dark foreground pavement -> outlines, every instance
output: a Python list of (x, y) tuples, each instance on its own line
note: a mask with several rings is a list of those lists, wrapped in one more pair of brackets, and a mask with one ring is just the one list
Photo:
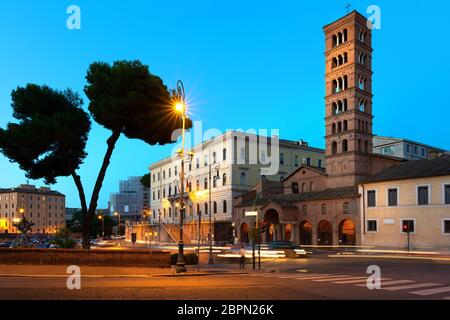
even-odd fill
[[(137, 300), (141, 299), (164, 300), (177, 300), (181, 299), (192, 300), (275, 300), (280, 299), (297, 300), (374, 299), (402, 300), (407, 299), (415, 300), (419, 299), (446, 300), (450, 299), (450, 261), (390, 258), (356, 257), (334, 257), (324, 256), (305, 259), (268, 261), (263, 262), (263, 270), (254, 272), (248, 268), (241, 274), (235, 265), (222, 265), (203, 269), (199, 276), (193, 268), (186, 276), (176, 276), (170, 268), (161, 270), (116, 268), (82, 268), (81, 290), (69, 290), (66, 285), (67, 277), (64, 267), (20, 266), (9, 273), (0, 276), (0, 299), (106, 299)], [(370, 266), (379, 266), (381, 271), (381, 290), (369, 290), (366, 284), (368, 275), (366, 270)], [(4, 271), (15, 266), (0, 266), (0, 275)]]

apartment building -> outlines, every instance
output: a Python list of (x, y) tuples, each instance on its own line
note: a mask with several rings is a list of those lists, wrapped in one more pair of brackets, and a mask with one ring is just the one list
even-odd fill
[(65, 227), (66, 219), (65, 195), (46, 187), (37, 188), (33, 185), (24, 184), (16, 188), (4, 189), (0, 189), (0, 233), (18, 233), (13, 224), (24, 217), (30, 222), (34, 223), (30, 233), (55, 233), (57, 229)]

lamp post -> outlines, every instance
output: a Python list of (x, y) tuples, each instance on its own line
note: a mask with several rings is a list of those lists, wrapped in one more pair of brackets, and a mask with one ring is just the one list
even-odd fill
[(121, 234), (120, 230), (121, 222), (121, 218), (120, 213), (116, 212), (114, 212), (114, 216), (118, 217), (118, 235), (120, 238)]
[(101, 220), (102, 226), (102, 231), (101, 233), (102, 237), (102, 241), (104, 237), (104, 220), (102, 215), (101, 213), (98, 217), (99, 220)]
[(212, 241), (212, 216), (213, 212), (212, 201), (212, 169), (214, 166), (214, 170), (217, 171), (217, 176), (214, 176), (214, 181), (216, 181), (220, 179), (219, 173), (218, 172), (221, 166), (217, 163), (211, 163), (209, 166), (209, 211), (210, 209), (209, 216), (209, 253), (208, 264), (212, 265), (213, 264), (214, 264), (213, 258)]
[(185, 92), (183, 83), (180, 79), (177, 83), (178, 102), (175, 107), (176, 111), (181, 115), (182, 119), (182, 147), (179, 153), (181, 160), (181, 169), (180, 176), (181, 184), (180, 217), (180, 230), (178, 252), (178, 256), (177, 265), (176, 269), (177, 273), (186, 272), (184, 253), (183, 231), (185, 203), (184, 202), (184, 159), (185, 137), (186, 115), (186, 109)]

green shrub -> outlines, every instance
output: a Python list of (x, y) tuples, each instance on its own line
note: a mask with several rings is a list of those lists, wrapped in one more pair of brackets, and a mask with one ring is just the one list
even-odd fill
[[(184, 254), (186, 265), (197, 265), (198, 263), (198, 258), (197, 254), (193, 253), (187, 253), (189, 254)], [(178, 253), (173, 253), (175, 254), (171, 254), (171, 265), (176, 265), (178, 258)]]

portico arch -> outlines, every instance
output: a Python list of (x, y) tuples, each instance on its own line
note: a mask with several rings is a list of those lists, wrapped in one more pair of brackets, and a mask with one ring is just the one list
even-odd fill
[(327, 220), (322, 220), (318, 225), (318, 244), (321, 245), (333, 245), (333, 236), (332, 227), (331, 223)]
[(274, 209), (270, 209), (265, 212), (264, 216), (264, 220), (266, 224), (268, 227), (266, 233), (266, 241), (269, 242), (281, 240), (281, 236), (280, 223), (278, 211)]
[(299, 227), (300, 243), (302, 245), (312, 245), (312, 226), (310, 222), (308, 221), (304, 221), (302, 222), (301, 222)]
[(241, 224), (240, 233), (241, 243), (248, 243), (249, 241), (249, 225), (245, 222)]
[(353, 221), (349, 219), (345, 219), (340, 222), (339, 227), (339, 244), (344, 245), (356, 245), (355, 230), (355, 225)]

